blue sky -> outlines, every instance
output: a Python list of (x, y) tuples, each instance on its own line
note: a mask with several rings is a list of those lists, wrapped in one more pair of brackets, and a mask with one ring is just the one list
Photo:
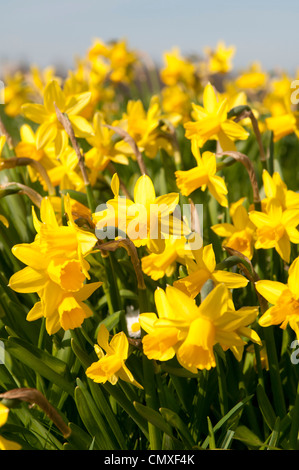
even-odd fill
[(226, 1), (200, 0), (55, 0), (48, 1), (36, 0), (0, 0), (1, 9), (0, 56), (0, 64), (20, 60), (44, 66), (51, 64), (62, 64), (69, 68), (73, 67), (75, 55), (83, 56), (95, 37), (106, 40), (126, 38), (130, 47), (144, 52), (157, 62), (162, 61), (163, 52), (169, 50), (174, 46), (178, 46), (183, 54), (202, 53), (204, 46), (214, 47), (220, 39), (228, 45), (234, 44), (237, 48), (234, 63), (235, 68), (243, 68), (255, 60), (260, 61), (265, 69), (282, 68), (293, 73), (299, 66), (299, 30), (298, 26), (299, 4), (298, 0), (287, 0), (283, 2), (275, 0)]

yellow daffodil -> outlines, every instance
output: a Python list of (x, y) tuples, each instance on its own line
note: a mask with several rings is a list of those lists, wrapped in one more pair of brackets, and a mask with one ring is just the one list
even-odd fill
[(280, 116), (287, 113), (287, 110), (290, 110), (292, 89), (291, 85), (293, 80), (284, 73), (279, 77), (275, 77), (271, 79), (268, 87), (269, 89), (264, 98), (262, 103), (265, 108), (269, 111), (272, 116)]
[(284, 210), (277, 199), (271, 198), (267, 204), (264, 212), (256, 211), (252, 211), (248, 214), (251, 221), (256, 227), (256, 234), (255, 249), (266, 249), (275, 248), (282, 259), (288, 263), (290, 259), (291, 243), (299, 244), (299, 232), (296, 227), (299, 225), (299, 209), (290, 209)]
[(30, 103), (22, 105), (22, 110), (25, 116), (32, 121), (39, 124), (36, 135), (36, 144), (38, 150), (44, 147), (51, 142), (55, 142), (56, 153), (59, 155), (64, 146), (67, 139), (67, 134), (58, 120), (55, 109), (54, 104), (58, 107), (61, 112), (67, 114), (74, 130), (76, 136), (81, 137), (85, 137), (93, 133), (92, 128), (88, 121), (80, 115), (81, 112), (89, 102), (91, 97), (90, 92), (81, 93), (77, 95), (66, 97), (63, 91), (56, 80), (52, 80), (45, 87), (43, 95), (43, 104)]
[(139, 316), (140, 324), (147, 334), (142, 339), (144, 352), (148, 358), (163, 361), (171, 360), (175, 355), (180, 364), (195, 374), (199, 369), (210, 369), (216, 365), (213, 347), (218, 343), (224, 350), (231, 349), (237, 359), (241, 359), (246, 337), (260, 344), (260, 340), (255, 331), (247, 327), (255, 321), (258, 311), (257, 307), (244, 307), (237, 311), (235, 310), (228, 289), (221, 283), (213, 289), (199, 306), (186, 294), (172, 286), (167, 286), (165, 293), (160, 287), (155, 292), (155, 301), (158, 314), (152, 313), (144, 313)]
[(150, 252), (160, 253), (164, 250), (165, 244), (165, 240), (171, 233), (171, 215), (179, 201), (179, 193), (171, 193), (157, 197), (153, 183), (149, 176), (143, 175), (137, 179), (134, 189), (134, 201), (119, 196), (118, 193), (119, 184), (117, 174), (113, 181), (115, 197), (107, 202), (108, 209), (98, 212), (92, 216), (98, 230), (111, 225), (117, 227), (129, 237), (136, 246), (147, 246)]
[(265, 198), (263, 199), (262, 204), (265, 205), (270, 199), (274, 198), (280, 203), (283, 210), (290, 209), (295, 209), (299, 210), (299, 194), (296, 192), (288, 189), (287, 186), (282, 179), (278, 171), (274, 172), (272, 176), (269, 174), (267, 170), (263, 170), (262, 176), (265, 194)]
[(165, 240), (165, 248), (163, 252), (158, 254), (154, 253), (145, 256), (141, 259), (142, 267), (143, 272), (149, 276), (154, 280), (157, 280), (161, 278), (165, 275), (168, 276), (172, 275), (176, 267), (176, 263), (185, 264), (185, 257), (189, 257), (193, 258), (193, 255), (190, 249), (188, 251), (188, 246), (187, 241), (184, 237), (178, 238), (171, 236)]
[(272, 116), (265, 118), (265, 124), (267, 129), (273, 132), (273, 141), (276, 142), (286, 136), (294, 133), (299, 137), (298, 120), (298, 113), (292, 109), (292, 101), (291, 97), (292, 91), (292, 83), (290, 77), (285, 76), (278, 80), (273, 80), (271, 83), (271, 91), (266, 96), (263, 103), (269, 111)]
[(288, 135), (294, 133), (299, 137), (298, 120), (297, 116), (292, 112), (286, 112), (286, 113), (269, 117), (265, 120), (267, 128), (273, 132), (273, 141), (276, 142)]
[[(155, 158), (160, 147), (163, 148), (171, 154), (172, 148), (167, 138), (164, 138), (161, 134), (158, 129), (162, 115), (161, 106), (158, 98), (155, 94), (151, 99), (148, 110), (146, 111), (141, 100), (134, 101), (130, 100), (128, 103), (126, 112), (119, 121), (114, 122), (114, 125), (121, 128), (130, 135), (136, 144), (140, 152), (144, 152), (148, 158)], [(129, 156), (135, 160), (135, 155), (130, 143), (123, 139), (115, 144), (115, 148), (119, 155)]]
[(98, 357), (98, 361), (91, 364), (86, 371), (86, 375), (96, 383), (105, 383), (108, 381), (113, 385), (115, 385), (119, 379), (132, 384), (142, 389), (143, 388), (134, 378), (131, 372), (125, 364), (129, 353), (129, 345), (128, 340), (124, 332), (120, 332), (113, 336), (109, 343), (109, 332), (105, 326), (106, 325), (101, 325), (97, 337), (97, 345), (95, 345), (95, 351)]
[(200, 187), (203, 192), (207, 187), (211, 194), (222, 206), (227, 207), (228, 203), (226, 196), (228, 192), (224, 180), (220, 176), (216, 175), (217, 170), (215, 154), (208, 151), (204, 152), (201, 157), (196, 141), (192, 141), (192, 152), (197, 162), (197, 166), (189, 170), (185, 171), (180, 170), (175, 172), (176, 179), (176, 183), (182, 194), (183, 195), (187, 196)]
[(93, 117), (93, 131), (94, 135), (86, 138), (87, 142), (93, 147), (85, 153), (85, 161), (86, 165), (91, 171), (91, 180), (94, 184), (99, 171), (103, 171), (111, 161), (119, 164), (128, 165), (128, 158), (124, 155), (119, 155), (119, 152), (115, 148), (113, 139), (114, 131), (105, 126), (106, 123), (102, 112), (96, 112)]
[(187, 91), (179, 84), (175, 85), (163, 87), (161, 94), (162, 96), (162, 107), (164, 111), (170, 118), (175, 124), (183, 123), (190, 120), (191, 106), (191, 102), (190, 97)]
[[(57, 165), (56, 155), (52, 154), (56, 152), (51, 152), (51, 146), (47, 146), (43, 148), (37, 149), (37, 141), (36, 134), (31, 127), (27, 124), (23, 124), (20, 129), (20, 136), (21, 140), (17, 144), (15, 148), (15, 153), (18, 158), (29, 158), (40, 162), (43, 167), (48, 171), (53, 168)], [(45, 183), (42, 179), (40, 174), (32, 166), (28, 165), (28, 171), (31, 181), (35, 182), (38, 178), (45, 189), (46, 186)]]
[(188, 60), (182, 57), (178, 48), (174, 48), (169, 52), (167, 52), (163, 55), (165, 66), (161, 71), (160, 75), (162, 81), (165, 85), (170, 86), (176, 85), (180, 82), (192, 87), (195, 81), (195, 72), (196, 70), (194, 64)]
[(96, 38), (93, 43), (93, 44), (88, 51), (87, 55), (93, 66), (99, 67), (99, 65), (105, 70), (105, 74), (109, 76), (109, 80), (115, 83), (130, 83), (133, 77), (133, 66), (137, 61), (137, 57), (134, 51), (129, 50), (127, 43), (125, 40), (116, 41), (106, 44), (100, 39)]
[(249, 69), (240, 74), (235, 81), (236, 85), (239, 89), (244, 89), (250, 91), (256, 91), (261, 89), (265, 87), (268, 78), (266, 73), (262, 71), (260, 64), (255, 62), (251, 65)]
[(223, 41), (219, 41), (215, 50), (213, 50), (210, 48), (205, 48), (204, 52), (205, 52), (208, 58), (208, 71), (213, 74), (217, 73), (221, 73), (221, 74), (230, 72), (232, 69), (232, 65), (231, 61), (235, 53), (236, 48), (233, 46), (226, 47), (225, 43)]
[(272, 305), (259, 319), (259, 324), (264, 327), (267, 327), (271, 325), (280, 325), (280, 328), (285, 329), (289, 324), (296, 334), (298, 341), (299, 339), (299, 261), (299, 257), (297, 257), (289, 267), (287, 285), (277, 281), (265, 280), (261, 280), (255, 283), (258, 292)]
[(203, 106), (192, 104), (193, 110), (192, 116), (194, 120), (193, 122), (186, 122), (184, 126), (186, 130), (186, 137), (197, 142), (198, 146), (201, 147), (209, 140), (218, 140), (223, 151), (236, 150), (234, 141), (239, 140), (246, 140), (249, 134), (242, 126), (231, 119), (227, 119), (228, 107), (227, 99), (222, 97), (217, 94), (212, 85), (208, 83), (205, 88), (203, 94)]
[(48, 175), (54, 187), (58, 186), (62, 190), (69, 189), (69, 190), (73, 189), (77, 191), (85, 192), (85, 187), (81, 172), (79, 168), (77, 155), (75, 151), (71, 146), (68, 145), (63, 149), (61, 151), (58, 159), (54, 160), (55, 149), (49, 149), (48, 154), (52, 157), (52, 161), (55, 161), (55, 165), (52, 166), (48, 171)]
[(55, 68), (51, 66), (45, 67), (45, 68), (41, 70), (37, 65), (32, 65), (30, 68), (30, 75), (29, 79), (31, 80), (34, 87), (40, 96), (42, 97), (43, 95), (44, 90), (47, 84), (53, 80), (56, 80), (60, 85), (61, 83), (61, 78), (55, 74)]
[(223, 245), (231, 248), (241, 253), (249, 259), (251, 260), (253, 255), (254, 242), (255, 226), (251, 221), (249, 217), (248, 212), (242, 204), (244, 197), (239, 201), (231, 205), (230, 212), (232, 223), (222, 223), (213, 225), (211, 228), (218, 236), (226, 238), (223, 241)]
[(4, 107), (6, 115), (12, 117), (16, 117), (21, 113), (23, 104), (29, 101), (31, 92), (32, 92), (31, 88), (26, 81), (25, 75), (20, 71), (15, 72), (17, 73), (11, 74), (7, 74), (4, 78), (5, 87), (4, 90), (4, 101), (5, 107)]
[(216, 262), (215, 255), (212, 244), (209, 244), (198, 250), (193, 250), (194, 260), (190, 258), (185, 260), (188, 271), (188, 276), (175, 281), (173, 285), (190, 296), (191, 298), (195, 298), (200, 292), (204, 284), (210, 279), (216, 285), (221, 283), (225, 284), (228, 288), (237, 288), (244, 287), (248, 284), (248, 280), (240, 274), (216, 269)]
[[(18, 444), (12, 441), (6, 439), (2, 436), (0, 436), (0, 450), (20, 450), (21, 446)], [(6, 406), (1, 403), (0, 404), (0, 427), (4, 425), (7, 421), (9, 410)]]
[(85, 285), (85, 280), (90, 278), (88, 271), (90, 266), (84, 258), (91, 250), (96, 242), (96, 237), (75, 226), (72, 214), (69, 197), (65, 199), (65, 209), (69, 218), (68, 226), (59, 226), (55, 214), (53, 207), (48, 198), (44, 198), (41, 207), (41, 222), (34, 213), (34, 223), (37, 233), (33, 243), (16, 245), (12, 248), (13, 254), (23, 263), (27, 266), (10, 277), (9, 286), (17, 292), (22, 293), (36, 292), (41, 300), (35, 304), (28, 314), (27, 319), (31, 321), (44, 316), (46, 320), (46, 327), (49, 334), (53, 334), (61, 328), (66, 329), (79, 327), (85, 318), (92, 315), (92, 311), (83, 302), (103, 283), (97, 282)]

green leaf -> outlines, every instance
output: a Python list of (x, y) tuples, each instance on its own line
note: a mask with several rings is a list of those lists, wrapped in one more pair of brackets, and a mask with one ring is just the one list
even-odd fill
[(214, 434), (214, 430), (211, 422), (209, 417), (207, 416), (208, 427), (209, 437), (209, 447), (211, 450), (215, 450), (216, 448), (215, 438)]
[(77, 386), (75, 390), (75, 400), (77, 404), (80, 407), (81, 411), (80, 415), (82, 420), (85, 424), (91, 436), (95, 437), (95, 441), (99, 439), (101, 440), (101, 444), (97, 443), (99, 444), (102, 450), (107, 450), (120, 449), (114, 438), (112, 432), (109, 433), (109, 427), (104, 419), (102, 415), (99, 411), (92, 397), (86, 387), (81, 380), (77, 377)]
[(252, 448), (258, 448), (264, 445), (263, 444), (263, 443), (256, 434), (253, 433), (249, 428), (244, 425), (239, 425), (235, 431), (234, 438), (242, 442), (247, 446), (248, 446)]
[(100, 411), (105, 417), (114, 436), (117, 440), (119, 445), (122, 450), (127, 449), (126, 443), (124, 438), (123, 433), (119, 426), (118, 422), (112, 410), (110, 405), (101, 389), (101, 385), (93, 382), (92, 380), (88, 379), (88, 382), (91, 393), (96, 405)]
[[(213, 432), (214, 434), (226, 424), (230, 420), (237, 416), (243, 409), (245, 405), (253, 396), (254, 395), (252, 395), (245, 398), (236, 405), (221, 419), (218, 422), (213, 428)], [(209, 435), (205, 440), (201, 447), (204, 449), (209, 445)]]
[(168, 435), (177, 443), (179, 443), (179, 440), (174, 437), (171, 426), (167, 423), (160, 413), (147, 406), (141, 404), (137, 402), (133, 402), (134, 406), (138, 413), (150, 423), (160, 430)]
[(267, 424), (271, 431), (273, 431), (276, 421), (276, 416), (272, 406), (266, 394), (264, 389), (261, 384), (258, 384), (257, 387), (256, 391), (258, 403), (259, 407), (264, 418)]
[(191, 448), (196, 445), (186, 425), (177, 413), (167, 408), (160, 408), (160, 412), (165, 421), (175, 428), (185, 442), (187, 446)]
[(74, 386), (71, 380), (69, 380), (63, 375), (65, 370), (65, 364), (53, 357), (50, 359), (51, 356), (43, 351), (28, 344), (24, 341), (17, 338), (10, 337), (8, 340), (4, 340), (5, 348), (8, 352), (11, 355), (43, 377), (54, 383), (67, 393), (73, 396), (74, 390)]

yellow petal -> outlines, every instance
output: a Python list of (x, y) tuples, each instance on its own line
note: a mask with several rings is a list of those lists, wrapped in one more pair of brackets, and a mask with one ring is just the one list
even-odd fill
[(203, 94), (203, 104), (204, 108), (208, 111), (209, 114), (213, 114), (216, 110), (218, 105), (217, 97), (214, 89), (210, 82), (205, 86)]
[(94, 133), (93, 129), (91, 125), (84, 117), (76, 115), (71, 115), (70, 114), (69, 119), (72, 125), (75, 135), (82, 138), (90, 136), (94, 134)]
[(200, 269), (187, 276), (174, 282), (173, 285), (176, 288), (180, 290), (193, 299), (199, 294), (202, 288), (205, 283), (210, 277), (210, 272), (205, 269)]
[(53, 80), (47, 84), (44, 91), (44, 104), (45, 108), (48, 112), (49, 113), (56, 113), (54, 105), (54, 102), (58, 108), (62, 111), (64, 111), (65, 102), (65, 98), (63, 93), (57, 81)]
[(6, 228), (10, 227), (9, 226), (9, 223), (7, 219), (2, 215), (0, 213), (0, 222), (3, 223)]
[(148, 333), (150, 333), (154, 332), (154, 324), (157, 320), (158, 318), (156, 314), (151, 312), (147, 313), (144, 313), (140, 314), (138, 318), (139, 322), (141, 328)]
[(169, 327), (167, 328), (160, 328), (156, 330), (152, 333), (144, 336), (142, 341), (144, 353), (149, 359), (153, 359), (163, 361), (167, 361), (173, 358), (175, 354), (175, 350), (174, 346), (178, 343), (178, 329), (176, 328)]
[(115, 354), (122, 360), (126, 360), (128, 356), (128, 352), (129, 346), (128, 340), (124, 332), (120, 332), (113, 336), (110, 343), (110, 347), (114, 350)]
[(141, 175), (143, 176), (139, 177), (135, 185), (134, 190), (134, 199), (135, 203), (139, 204), (144, 206), (149, 210), (151, 204), (154, 204), (156, 199), (156, 194), (154, 186), (152, 180), (146, 175)]
[(26, 320), (29, 321), (34, 321), (42, 317), (43, 317), (43, 306), (41, 301), (37, 302), (36, 302), (32, 308), (28, 313), (26, 317)]
[(198, 308), (194, 300), (178, 289), (172, 286), (166, 286), (166, 293), (167, 299), (172, 310), (172, 316), (173, 318), (187, 322), (189, 321), (198, 315)]
[(224, 284), (219, 284), (211, 291), (203, 301), (199, 307), (200, 314), (207, 318), (208, 318), (214, 321), (225, 311), (227, 310), (227, 308), (229, 297), (229, 292), (227, 288)]
[(288, 284), (289, 288), (295, 296), (296, 299), (299, 299), (299, 257), (297, 257), (293, 262), (290, 267), (288, 273)]
[(30, 267), (26, 267), (19, 271), (12, 276), (9, 281), (9, 287), (17, 292), (22, 293), (31, 293), (40, 291), (44, 287), (46, 282), (48, 278), (44, 272), (35, 270)]
[(218, 271), (214, 271), (212, 275), (212, 279), (214, 280), (218, 283), (224, 283), (229, 289), (232, 288), (238, 288), (245, 287), (248, 283), (250, 281), (243, 276), (241, 274), (224, 271), (216, 270)]
[(41, 124), (37, 130), (36, 135), (36, 146), (38, 150), (42, 148), (43, 148), (54, 140), (57, 134), (57, 127), (55, 123), (45, 122)]
[(217, 224), (212, 226), (211, 228), (215, 233), (221, 237), (228, 237), (232, 236), (235, 232), (236, 231), (235, 227), (231, 224), (227, 223), (223, 223), (221, 224)]
[(226, 196), (228, 192), (224, 179), (217, 175), (214, 175), (209, 178), (208, 188), (213, 197), (218, 201), (220, 205), (224, 207), (228, 207), (228, 202)]
[(271, 304), (275, 305), (277, 301), (283, 292), (289, 288), (284, 284), (280, 282), (267, 280), (260, 280), (255, 283), (256, 288), (259, 293)]
[(44, 106), (40, 104), (25, 104), (22, 106), (22, 110), (25, 116), (32, 121), (36, 123), (41, 124), (49, 119), (49, 114), (46, 110)]
[(8, 416), (9, 412), (9, 408), (8, 408), (4, 405), (1, 402), (0, 404), (0, 427), (4, 425), (6, 423)]
[(276, 242), (275, 247), (276, 251), (278, 252), (282, 259), (288, 263), (289, 263), (290, 259), (291, 250), (291, 246), (289, 238), (287, 232), (285, 232), (281, 238)]
[(111, 180), (111, 189), (115, 197), (118, 197), (119, 193), (119, 186), (120, 188), (119, 178), (117, 174), (118, 173), (114, 173), (114, 174)]
[(89, 92), (84, 92), (74, 96), (72, 96), (65, 106), (64, 112), (68, 114), (69, 115), (74, 115), (78, 114), (87, 106), (91, 99), (92, 93), (88, 91)]
[(211, 273), (214, 271), (216, 264), (215, 256), (212, 243), (211, 245), (210, 243), (209, 245), (207, 245), (203, 248), (203, 252), (202, 257), (203, 255), (203, 261), (206, 267)]

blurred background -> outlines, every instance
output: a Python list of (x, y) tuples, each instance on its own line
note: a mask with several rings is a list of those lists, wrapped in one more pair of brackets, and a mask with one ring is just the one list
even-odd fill
[(233, 62), (234, 68), (239, 70), (246, 67), (254, 61), (260, 62), (265, 69), (270, 70), (280, 68), (293, 75), (299, 66), (298, 50), (299, 42), (298, 16), (299, 10), (299, 2), (295, 0), (280, 1), (274, 0), (252, 0), (248, 2), (233, 0), (226, 2), (219, 0), (206, 1), (194, 0), (153, 0), (149, 1), (133, 0), (54, 0), (50, 2), (38, 0), (12, 0), (8, 2), (1, 0), (0, 62), (2, 70), (13, 63), (25, 65), (29, 63), (44, 67), (50, 65), (65, 69), (72, 68), (75, 56), (83, 57), (95, 38), (99, 38), (105, 42), (115, 39), (126, 39), (130, 48), (141, 51), (146, 54), (158, 65), (163, 62), (163, 52), (168, 51), (175, 46), (179, 47), (183, 55), (195, 54), (200, 55), (206, 46), (215, 47), (219, 40), (223, 40), (227, 46), (232, 45), (237, 46)]

